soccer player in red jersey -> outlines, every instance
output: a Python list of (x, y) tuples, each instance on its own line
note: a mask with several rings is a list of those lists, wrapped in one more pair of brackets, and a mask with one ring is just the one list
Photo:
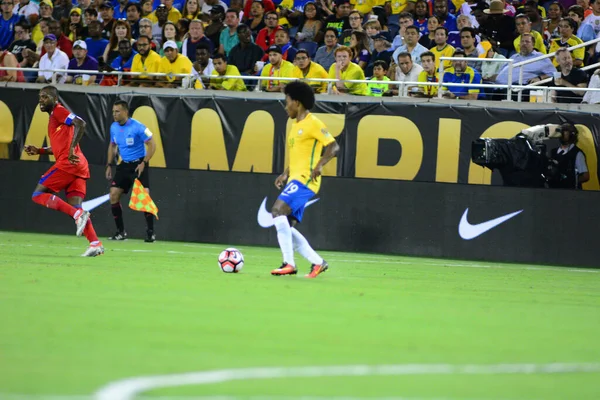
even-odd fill
[[(55, 164), (42, 176), (35, 189), (32, 198), (34, 202), (46, 207), (57, 210), (69, 215), (75, 220), (77, 227), (76, 233), (79, 237), (83, 233), (90, 243), (89, 248), (81, 255), (88, 257), (98, 256), (104, 253), (104, 249), (96, 234), (90, 219), (90, 213), (82, 209), (81, 205), (86, 193), (86, 180), (90, 177), (88, 163), (79, 146), (79, 142), (83, 135), (86, 124), (81, 118), (71, 113), (58, 102), (58, 92), (56, 88), (51, 86), (46, 86), (39, 92), (39, 105), (41, 111), (49, 113), (48, 135), (50, 140), (50, 147), (40, 148), (30, 145), (25, 146), (26, 153), (30, 155), (45, 154), (53, 154), (56, 159)], [(67, 202), (54, 195), (62, 190), (66, 192)]]

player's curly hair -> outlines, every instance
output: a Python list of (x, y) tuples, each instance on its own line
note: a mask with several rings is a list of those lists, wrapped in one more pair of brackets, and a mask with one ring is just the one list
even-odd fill
[(301, 103), (305, 109), (309, 110), (313, 108), (315, 102), (315, 98), (313, 90), (307, 83), (300, 81), (293, 81), (286, 85), (284, 89), (285, 95), (289, 96), (292, 100), (297, 101)]

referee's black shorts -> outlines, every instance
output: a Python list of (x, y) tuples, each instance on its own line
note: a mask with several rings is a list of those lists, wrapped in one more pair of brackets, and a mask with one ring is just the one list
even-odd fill
[(116, 168), (116, 172), (110, 187), (116, 187), (122, 189), (127, 194), (133, 185), (136, 178), (139, 179), (141, 183), (145, 188), (149, 188), (149, 165), (146, 165), (140, 177), (138, 178), (137, 173), (135, 170), (139, 164), (143, 162), (143, 158), (129, 162), (122, 161)]

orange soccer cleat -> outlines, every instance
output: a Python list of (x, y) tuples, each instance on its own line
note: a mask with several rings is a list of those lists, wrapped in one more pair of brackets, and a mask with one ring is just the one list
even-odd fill
[(328, 265), (326, 261), (323, 261), (323, 263), (319, 265), (315, 264), (312, 264), (310, 273), (305, 275), (306, 278), (315, 278), (320, 274), (324, 272), (328, 269)]
[(271, 271), (271, 274), (275, 276), (289, 275), (293, 275), (297, 274), (297, 270), (296, 267), (284, 262), (280, 268), (275, 269)]

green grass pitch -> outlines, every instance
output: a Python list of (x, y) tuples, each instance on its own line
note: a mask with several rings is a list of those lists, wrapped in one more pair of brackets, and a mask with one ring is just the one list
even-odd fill
[[(224, 274), (216, 266), (219, 251), (236, 243), (220, 245), (162, 242), (148, 244), (138, 240), (105, 243), (106, 254), (96, 258), (78, 257), (86, 249), (85, 239), (65, 236), (0, 232), (0, 399), (52, 397), (57, 400), (76, 395), (89, 396), (105, 384), (124, 378), (233, 368), (419, 364), (488, 365), (503, 364), (600, 363), (600, 274), (593, 270), (442, 260), (331, 252), (322, 252), (331, 269), (313, 281), (302, 277), (310, 269), (306, 260), (296, 259), (302, 273), (294, 277), (271, 277), (268, 271), (280, 265), (279, 249), (238, 246), (247, 261), (241, 274)], [(600, 399), (600, 372), (574, 372), (550, 374), (446, 374), (379, 376), (348, 376), (247, 380), (153, 390), (142, 394), (146, 397), (295, 398), (516, 399)]]

